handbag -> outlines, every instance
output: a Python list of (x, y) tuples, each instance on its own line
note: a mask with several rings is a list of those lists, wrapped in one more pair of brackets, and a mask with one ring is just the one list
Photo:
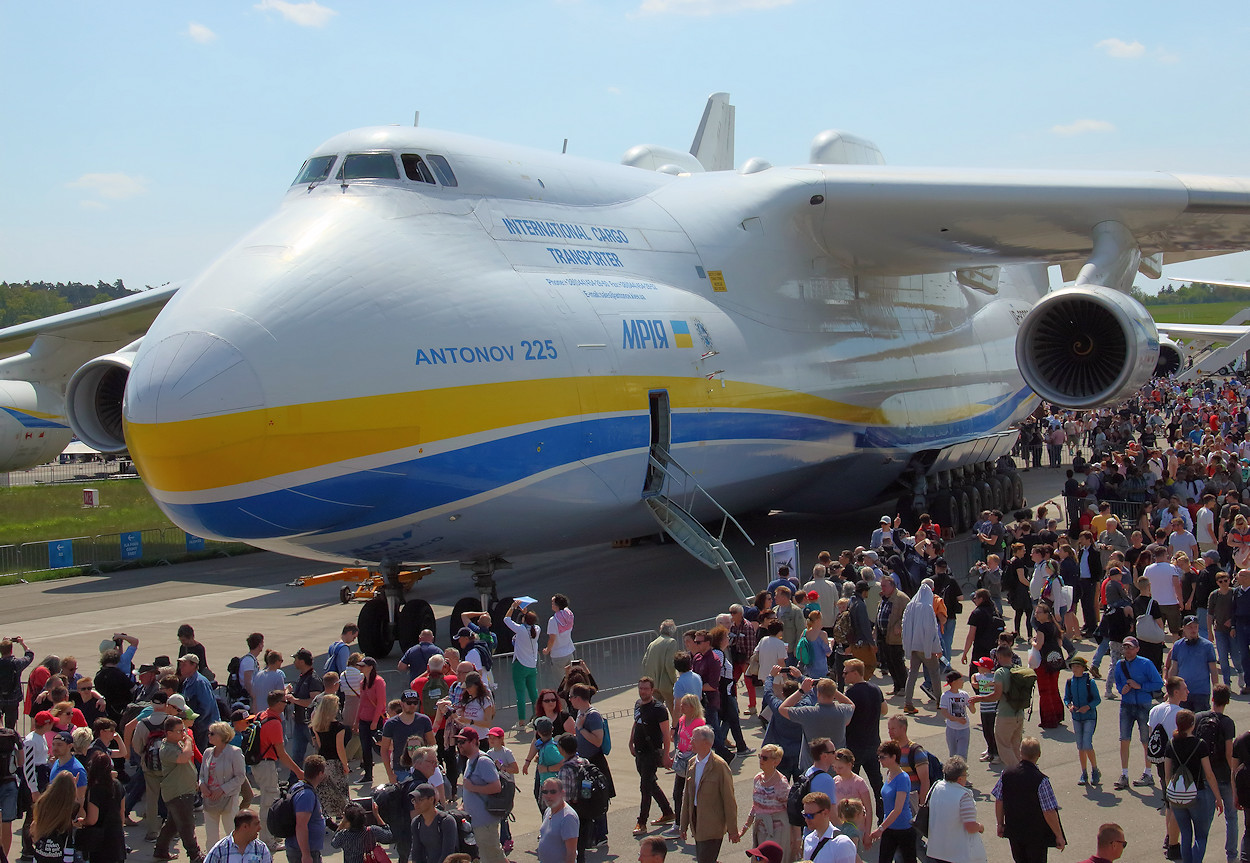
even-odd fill
[(689, 767), (694, 755), (693, 749), (686, 752), (678, 751), (673, 761), (673, 770), (676, 775), (683, 778), (688, 778)]
[(392, 863), (386, 851), (382, 846), (378, 845), (369, 827), (366, 827), (365, 832), (367, 843), (366, 850), (363, 856), (364, 863)]
[(1035, 647), (1031, 647), (1028, 653), (1027, 662), (1029, 668), (1036, 670), (1042, 663), (1041, 651)]
[(931, 785), (929, 790), (929, 794), (926, 798), (918, 807), (913, 823), (919, 833), (924, 836), (928, 836), (930, 824), (930, 808), (929, 801), (933, 792), (933, 786)]
[(752, 677), (759, 677), (759, 653), (758, 646), (749, 659), (746, 670), (746, 674)]
[(1153, 598), (1145, 613), (1136, 618), (1136, 636), (1141, 640), (1151, 643), (1159, 644), (1164, 642), (1166, 633), (1155, 618), (1149, 613), (1154, 604)]

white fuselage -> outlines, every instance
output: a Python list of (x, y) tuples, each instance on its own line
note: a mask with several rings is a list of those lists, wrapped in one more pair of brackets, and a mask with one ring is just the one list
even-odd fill
[[(326, 560), (381, 563), (480, 558), (581, 544), (655, 530), (641, 496), (652, 432), (650, 392), (666, 390), (671, 406), (671, 453), (729, 511), (774, 507), (819, 511), (853, 510), (884, 496), (913, 453), (985, 436), (1006, 426), (1036, 404), (1015, 367), (1014, 344), (1019, 320), (1046, 290), (1045, 267), (1022, 264), (958, 278), (954, 272), (900, 278), (857, 274), (855, 262), (835, 259), (823, 244), (822, 174), (811, 167), (674, 176), (531, 151), (420, 129), (387, 127), (359, 130), (328, 141), (315, 154), (334, 157), (327, 180), (293, 185), (277, 213), (179, 291), (152, 325), (134, 361), (124, 404), (127, 440), (144, 480), (170, 517), (191, 532)], [(346, 154), (395, 154), (399, 178), (336, 179)], [(458, 185), (405, 179), (402, 156), (444, 156)]]

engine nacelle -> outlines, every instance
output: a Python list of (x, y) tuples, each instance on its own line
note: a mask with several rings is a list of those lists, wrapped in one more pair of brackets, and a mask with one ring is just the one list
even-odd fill
[(71, 441), (73, 433), (64, 421), (63, 401), (58, 393), (42, 385), (20, 380), (0, 380), (0, 471), (22, 470), (46, 463), (56, 458)]
[(1187, 357), (1187, 352), (1184, 347), (1172, 339), (1165, 337), (1159, 337), (1159, 357), (1154, 372), (1155, 377), (1164, 377), (1176, 374), (1185, 368)]
[(74, 432), (82, 442), (102, 452), (118, 452), (126, 449), (122, 412), (124, 392), (135, 354), (134, 346), (128, 346), (123, 351), (95, 358), (82, 366), (71, 376), (67, 386), (65, 401), (67, 417)]
[(1034, 306), (1022, 323), (1016, 339), (1016, 362), (1027, 384), (1043, 399), (1065, 408), (1082, 409), (1118, 404), (1150, 379), (1160, 355), (1159, 336), (1153, 320), (1143, 306), (1124, 293), (1102, 286), (1084, 286), (1053, 291)]

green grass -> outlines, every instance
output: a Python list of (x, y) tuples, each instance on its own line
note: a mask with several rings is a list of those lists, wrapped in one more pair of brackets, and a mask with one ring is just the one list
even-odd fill
[(82, 484), (73, 484), (0, 489), (0, 545), (5, 545), (74, 537), (112, 534), (125, 531), (174, 526), (159, 509), (140, 480), (119, 480), (97, 483), (103, 507), (82, 508)]
[(1250, 293), (1245, 302), (1232, 301), (1228, 302), (1164, 305), (1146, 305), (1147, 310), (1157, 322), (1206, 325), (1221, 325), (1234, 315), (1250, 306)]

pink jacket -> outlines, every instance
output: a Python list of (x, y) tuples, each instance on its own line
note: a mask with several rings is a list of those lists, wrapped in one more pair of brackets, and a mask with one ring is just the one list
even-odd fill
[(358, 720), (374, 724), (380, 716), (384, 715), (387, 701), (385, 681), (381, 675), (376, 675), (371, 686), (362, 682), (359, 707), (357, 716)]

